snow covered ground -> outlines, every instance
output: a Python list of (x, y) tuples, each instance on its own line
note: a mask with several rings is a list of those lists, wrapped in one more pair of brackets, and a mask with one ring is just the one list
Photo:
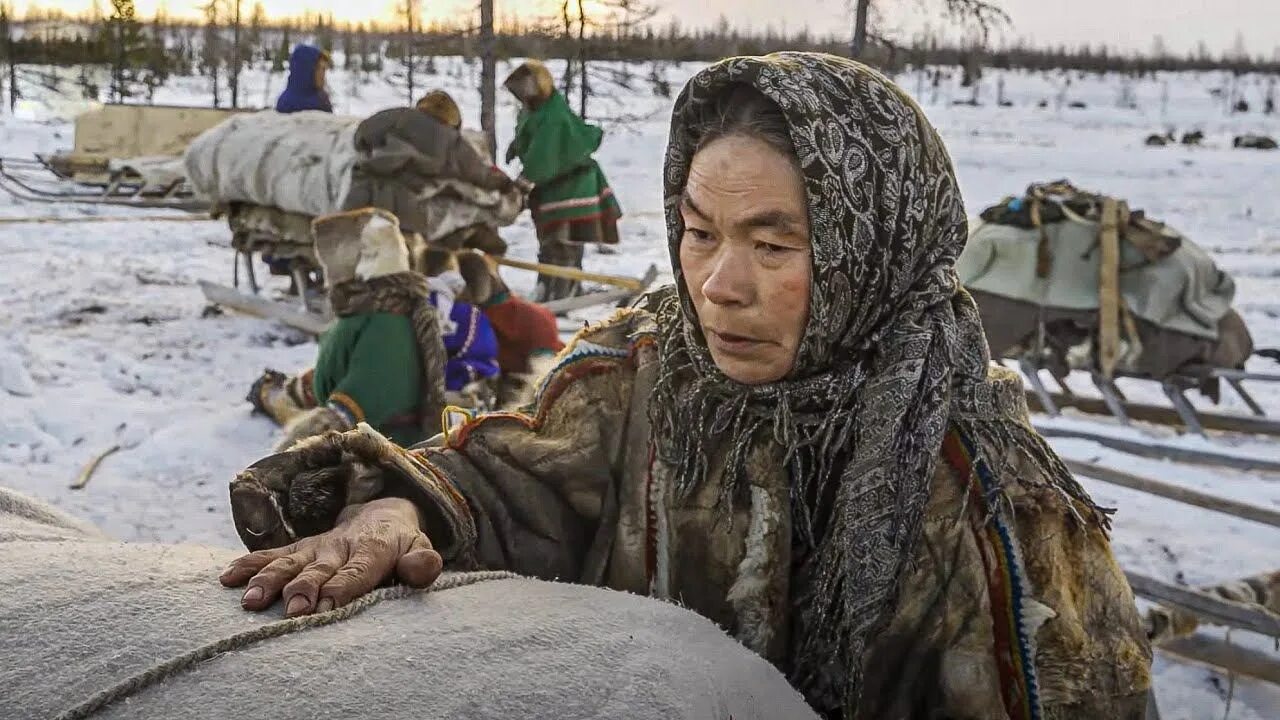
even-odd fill
[[(124, 540), (238, 545), (228, 517), (226, 483), (236, 471), (269, 451), (275, 430), (265, 419), (250, 417), (244, 394), (263, 367), (291, 370), (310, 364), (315, 348), (304, 337), (266, 322), (234, 315), (205, 316), (197, 279), (229, 283), (232, 267), (226, 227), (218, 222), (129, 220), (137, 211), (29, 204), (0, 196), (0, 474), (3, 484), (50, 500)], [(1224, 74), (1169, 75), (1143, 81), (1013, 73), (1003, 75), (1012, 108), (993, 107), (999, 73), (989, 73), (981, 92), (982, 108), (952, 105), (971, 94), (949, 78), (935, 90), (922, 76), (904, 75), (898, 80), (919, 99), (950, 145), (971, 213), (1037, 181), (1066, 177), (1085, 187), (1122, 196), (1198, 240), (1238, 281), (1238, 306), (1262, 348), (1280, 345), (1280, 153), (1232, 150), (1230, 137), (1246, 131), (1280, 136), (1280, 117), (1226, 114), (1224, 101), (1209, 92), (1230, 83)], [(1210, 583), (1279, 568), (1280, 531), (1087, 480), (1099, 503), (1115, 507), (1115, 549), (1124, 567), (1173, 582)], [(671, 100), (653, 95), (645, 66), (636, 66), (633, 89), (610, 89), (613, 98), (592, 100), (592, 111), (609, 131), (598, 155), (626, 210), (620, 255), (587, 254), (588, 269), (639, 276), (651, 264), (666, 265), (660, 194), (661, 161)], [(1158, 692), (1165, 720), (1221, 718), (1231, 695), (1230, 718), (1263, 720), (1280, 718), (1280, 690), (1242, 679), (1232, 685), (1219, 672), (1158, 659)], [(1126, 469), (1267, 507), (1280, 508), (1280, 477), (1141, 460), (1079, 440), (1054, 442), (1063, 455)], [(0, 117), (0, 156), (24, 156), (71, 147), (73, 115), (87, 105), (46, 94), (21, 101), (17, 117)], [(363, 80), (338, 71), (330, 78), (338, 112), (361, 115), (404, 102), (404, 92), (380, 78)], [(469, 123), (477, 123), (476, 67), (447, 58), (427, 83), (454, 91)], [(207, 80), (178, 78), (156, 96), (157, 103), (206, 104)], [(1169, 129), (1206, 131), (1205, 148), (1146, 148), (1144, 136)], [(284, 78), (249, 72), (244, 95), (257, 104), (272, 98)], [(535, 242), (527, 216), (504, 232), (516, 256), (534, 258)], [(117, 444), (123, 449), (106, 459), (85, 490), (67, 488), (93, 456)], [(516, 107), (503, 97), (498, 108), (500, 145), (510, 138)], [(1280, 458), (1277, 443), (1232, 439), (1242, 452)], [(1254, 108), (1260, 107), (1264, 80), (1247, 76), (1239, 81)], [(45, 217), (110, 219), (84, 223), (11, 223), (9, 219)], [(666, 69), (675, 89), (697, 68), (687, 64)], [(1280, 413), (1280, 388), (1257, 393), (1264, 405)], [(1237, 634), (1231, 640), (1278, 654), (1271, 644)], [(518, 290), (531, 286), (532, 277), (512, 270), (509, 277)], [(1119, 433), (1113, 426), (1076, 418), (1062, 421)], [(1138, 109), (1118, 107), (1127, 85)], [(1131, 394), (1155, 400), (1151, 389), (1133, 386)], [(1277, 370), (1260, 360), (1257, 370)]]

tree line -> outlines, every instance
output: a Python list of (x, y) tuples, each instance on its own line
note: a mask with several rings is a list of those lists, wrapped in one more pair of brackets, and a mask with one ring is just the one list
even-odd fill
[[(820, 35), (807, 29), (743, 31), (723, 19), (711, 28), (687, 28), (674, 19), (659, 23), (655, 9), (639, 0), (608, 0), (585, 8), (582, 0), (562, 0), (559, 14), (543, 18), (493, 17), (490, 2), (487, 23), (467, 18), (449, 23), (421, 23), (422, 0), (403, 0), (395, 21), (341, 24), (322, 14), (282, 20), (268, 18), (260, 2), (247, 9), (242, 0), (210, 0), (202, 7), (203, 21), (166, 16), (163, 12), (147, 19), (139, 18), (132, 0), (108, 0), (109, 7), (78, 16), (36, 9), (17, 20), (9, 7), (0, 6), (0, 47), (11, 103), (19, 93), (23, 66), (108, 67), (110, 80), (104, 88), (82, 69), (80, 89), (86, 97), (117, 102), (148, 102), (170, 76), (210, 76), (214, 106), (240, 106), (239, 76), (247, 67), (283, 73), (293, 44), (308, 41), (333, 54), (339, 68), (379, 74), (390, 61), (403, 70), (407, 98), (415, 96), (415, 73), (431, 73), (435, 58), (443, 56), (489, 59), (535, 57), (567, 59), (562, 89), (585, 109), (593, 80), (602, 72), (589, 66), (591, 61), (608, 60), (650, 64), (649, 81), (662, 93), (661, 64), (785, 50), (806, 50), (851, 55), (892, 72), (927, 66), (991, 67), (1035, 71), (1060, 69), (1090, 72), (1121, 72), (1136, 75), (1187, 70), (1280, 73), (1280, 58), (1265, 60), (1237, 51), (1213, 55), (1202, 46), (1186, 56), (1167, 52), (1158, 38), (1150, 53), (1124, 53), (1101, 46), (1070, 47), (995, 46), (989, 41), (988, 24), (1001, 20), (987, 15), (957, 15), (957, 22), (977, 18), (979, 30), (960, 43), (922, 34), (903, 41), (884, 37), (866, 28), (843, 29)], [(950, 6), (989, 11), (989, 4), (944, 0)], [(625, 65), (606, 80), (624, 85), (631, 71)]]

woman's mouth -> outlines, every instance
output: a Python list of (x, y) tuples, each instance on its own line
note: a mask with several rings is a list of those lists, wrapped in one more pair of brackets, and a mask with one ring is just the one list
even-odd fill
[(731, 354), (739, 354), (753, 350), (767, 342), (747, 336), (707, 329), (707, 338), (710, 344), (716, 348)]

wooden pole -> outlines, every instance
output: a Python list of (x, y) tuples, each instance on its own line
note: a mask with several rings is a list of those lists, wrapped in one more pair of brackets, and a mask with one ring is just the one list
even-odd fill
[(1205, 493), (1091, 463), (1072, 460), (1064, 458), (1064, 462), (1073, 473), (1111, 484), (1120, 486), (1187, 504), (1280, 528), (1280, 512), (1215, 496)]
[(1119, 359), (1120, 348), (1119, 305), (1119, 271), (1120, 253), (1119, 249), (1120, 211), (1118, 202), (1112, 198), (1104, 198), (1101, 211), (1102, 219), (1099, 235), (1100, 254), (1099, 275), (1099, 364), (1103, 376), (1108, 379), (1113, 378)]
[(545, 275), (606, 284), (624, 288), (638, 292), (642, 291), (650, 284), (640, 279), (589, 272), (580, 269), (521, 260), (503, 256), (491, 256), (492, 260), (500, 265), (537, 272)]

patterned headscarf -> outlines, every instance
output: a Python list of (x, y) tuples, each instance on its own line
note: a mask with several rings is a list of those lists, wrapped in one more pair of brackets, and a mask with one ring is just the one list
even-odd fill
[[(991, 401), (996, 395), (1021, 398), (1021, 388), (998, 388), (988, 378), (989, 357), (976, 306), (959, 284), (953, 266), (967, 239), (965, 211), (951, 163), (939, 136), (916, 104), (884, 76), (858, 63), (828, 55), (792, 52), (724, 60), (693, 76), (676, 102), (665, 164), (665, 197), (669, 247), (676, 283), (648, 299), (661, 333), (661, 372), (650, 408), (662, 460), (677, 469), (679, 490), (688, 494), (706, 480), (710, 450), (729, 446), (723, 501), (727, 508), (742, 495), (746, 454), (758, 441), (771, 439), (785, 448), (792, 479), (792, 515), (807, 558), (793, 585), (794, 629), (790, 669), (792, 682), (815, 704), (856, 712), (866, 643), (888, 618), (900, 576), (917, 539), (935, 465), (948, 423), (957, 423), (988, 447), (1020, 447), (1053, 476), (1069, 481), (1069, 475), (1025, 421), (1025, 408)], [(735, 85), (750, 85), (779, 107), (788, 126), (807, 196), (812, 256), (811, 313), (792, 374), (779, 382), (749, 387), (727, 378), (711, 360), (678, 259), (683, 226), (679, 203), (706, 114)]]

